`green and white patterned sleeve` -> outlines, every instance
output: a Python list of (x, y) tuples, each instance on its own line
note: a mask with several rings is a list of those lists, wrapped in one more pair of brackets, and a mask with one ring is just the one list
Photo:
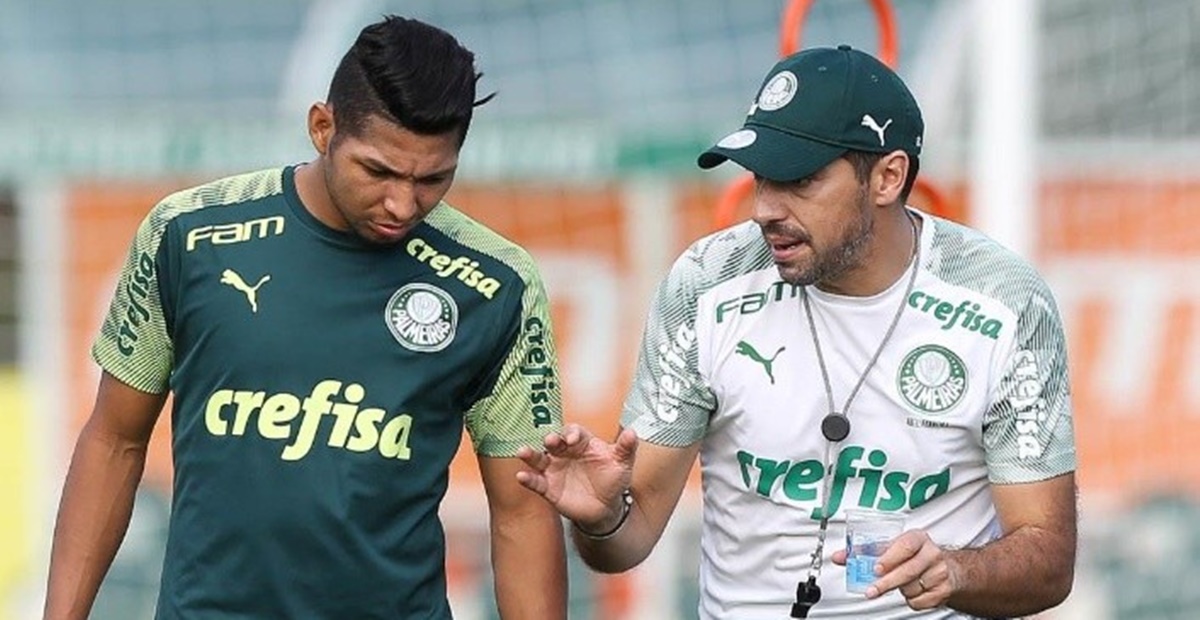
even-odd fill
[(492, 457), (513, 457), (521, 446), (530, 446), (540, 449), (546, 434), (562, 428), (562, 402), (558, 371), (558, 364), (548, 300), (544, 284), (531, 259), (522, 252), (522, 260), (513, 267), (521, 274), (525, 284), (520, 301), (519, 326), (512, 346), (504, 360), (491, 393), (474, 404), (466, 416), (466, 426), (477, 454)]
[(1015, 342), (1003, 366), (1004, 373), (997, 385), (984, 425), (984, 441), (990, 481), (997, 484), (1037, 482), (1073, 471), (1077, 468), (1065, 336), (1060, 316), (1048, 287), (1038, 278), (1018, 316)]
[(167, 392), (172, 363), (172, 345), (166, 329), (160, 293), (160, 266), (159, 250), (167, 224), (176, 211), (166, 202), (155, 207), (139, 226), (120, 274), (111, 305), (90, 353), (102, 368), (122, 382), (140, 391), (157, 394)]
[(633, 383), (624, 403), (621, 421), (623, 427), (632, 428), (643, 441), (670, 447), (683, 447), (696, 443), (704, 437), (710, 417), (716, 406), (715, 397), (700, 372), (696, 324), (699, 287), (704, 277), (704, 260), (698, 244), (678, 259), (656, 291), (644, 331)]

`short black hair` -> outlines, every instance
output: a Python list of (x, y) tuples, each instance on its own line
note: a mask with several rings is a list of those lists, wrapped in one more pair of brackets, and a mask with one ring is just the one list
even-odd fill
[(492, 99), (494, 93), (480, 100), (476, 100), (476, 84), (483, 73), (476, 71), (474, 54), (444, 30), (414, 19), (388, 15), (381, 20), (363, 28), (355, 42), (341, 60), (332, 78), (327, 99), (333, 110), (334, 120), (339, 130), (355, 136), (364, 128), (367, 118), (374, 115), (422, 135), (436, 135), (459, 130), (459, 145), (465, 140), (475, 107)]
[[(854, 167), (857, 180), (861, 183), (865, 183), (869, 178), (874, 166), (886, 153), (849, 150), (842, 156)], [(906, 204), (919, 172), (919, 157), (908, 153), (909, 165), (904, 185), (898, 199), (901, 204)]]

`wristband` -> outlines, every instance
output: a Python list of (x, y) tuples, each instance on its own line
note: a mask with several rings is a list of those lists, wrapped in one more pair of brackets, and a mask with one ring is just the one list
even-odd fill
[(623, 528), (630, 514), (633, 501), (632, 495), (630, 489), (626, 489), (622, 492), (621, 501), (621, 514), (616, 525), (606, 532), (597, 534), (590, 533), (582, 528), (572, 520), (572, 525), (576, 531), (589, 540), (602, 541), (613, 537)]

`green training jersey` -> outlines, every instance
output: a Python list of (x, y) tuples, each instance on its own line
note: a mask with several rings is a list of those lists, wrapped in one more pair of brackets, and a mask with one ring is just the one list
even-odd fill
[(505, 458), (561, 426), (561, 401), (548, 305), (543, 284), (527, 252), (443, 203), (396, 246), (377, 246), (320, 224), (299, 201), (291, 167), (227, 178), (169, 196), (154, 208), (139, 228), (92, 354), (105, 371), (140, 391), (172, 394), (174, 477), (171, 519), (157, 618), (447, 618), (443, 531), (437, 510), (447, 488), (448, 466), (467, 427), (477, 454)]

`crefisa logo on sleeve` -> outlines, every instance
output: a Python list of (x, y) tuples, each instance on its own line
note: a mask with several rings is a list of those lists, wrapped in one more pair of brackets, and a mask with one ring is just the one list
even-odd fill
[(657, 417), (664, 422), (673, 423), (678, 419), (683, 401), (683, 395), (690, 385), (688, 375), (688, 356), (694, 350), (697, 340), (697, 332), (692, 326), (685, 322), (678, 325), (671, 336), (660, 343), (657, 350), (657, 364), (659, 372), (658, 385), (658, 398), (655, 410)]
[(523, 337), (527, 344), (525, 357), (519, 371), (529, 383), (531, 408), (530, 412), (534, 426), (539, 427), (554, 423), (554, 412), (560, 405), (556, 396), (555, 374), (551, 357), (547, 350), (547, 333), (545, 324), (539, 317), (531, 317), (525, 320)]
[(137, 261), (137, 271), (129, 271), (129, 276), (125, 283), (125, 292), (124, 299), (126, 303), (125, 311), (120, 324), (117, 337), (117, 346), (121, 354), (128, 357), (133, 354), (135, 346), (139, 338), (138, 329), (152, 319), (148, 304), (149, 297), (155, 274), (155, 265), (153, 257), (148, 252), (140, 252)]
[(455, 301), (445, 290), (426, 283), (413, 283), (400, 288), (391, 297), (385, 307), (385, 321), (391, 333), (402, 346), (415, 352), (435, 352), (446, 348), (453, 340), (456, 334), (459, 310)]

